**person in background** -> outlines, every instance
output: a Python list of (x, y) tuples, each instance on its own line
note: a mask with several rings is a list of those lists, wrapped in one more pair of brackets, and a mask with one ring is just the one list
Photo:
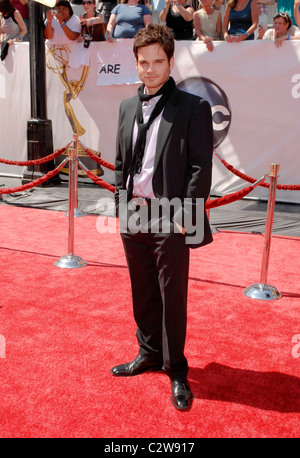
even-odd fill
[(269, 29), (264, 33), (263, 29), (259, 28), (259, 35), (258, 39), (269, 40), (274, 41), (275, 46), (278, 47), (282, 46), (283, 41), (288, 40), (300, 40), (300, 31), (297, 26), (292, 25), (292, 20), (289, 15), (285, 12), (278, 12), (273, 19), (274, 24), (274, 28)]
[(299, 12), (300, 4), (300, 0), (295, 0), (294, 5), (294, 13), (295, 21), (298, 27), (300, 28), (300, 10)]
[(71, 4), (68, 0), (59, 0), (56, 6), (57, 12), (54, 14), (52, 10), (49, 9), (46, 14), (46, 25), (44, 33), (46, 39), (48, 39), (57, 44), (67, 44), (76, 41), (80, 36), (81, 30), (81, 26), (79, 18), (74, 14)]
[(166, 0), (164, 9), (160, 12), (160, 21), (165, 23), (167, 27), (169, 27), (173, 33), (175, 40), (193, 40), (193, 16), (195, 11), (193, 7), (189, 6), (185, 0), (177, 0), (176, 3), (170, 0)]
[(21, 14), (19, 11), (14, 8), (10, 0), (0, 0), (0, 29), (1, 51), (1, 60), (4, 60), (7, 55), (8, 51), (8, 47), (14, 43), (22, 41), (23, 37), (27, 34), (27, 29)]
[(294, 25), (296, 25), (296, 23), (294, 15), (294, 1), (292, 0), (277, 0), (277, 12), (286, 12), (289, 16), (291, 18), (293, 26)]
[(117, 4), (118, 3), (117, 0), (113, 0), (115, 1), (103, 1), (98, 3), (97, 11), (104, 16), (104, 32), (106, 32), (108, 23), (109, 22), (110, 16), (112, 10)]
[(163, 9), (165, 5), (165, 0), (151, 0), (152, 23), (155, 24), (162, 22), (160, 20), (160, 14)]
[(207, 49), (211, 52), (214, 48), (213, 41), (220, 39), (222, 31), (222, 15), (220, 11), (213, 8), (214, 0), (199, 0), (199, 7), (201, 8), (194, 13), (193, 18), (194, 29), (197, 36), (197, 40), (202, 40), (206, 45)]
[(144, 28), (147, 24), (152, 23), (152, 17), (151, 12), (148, 7), (143, 4), (139, 4), (139, 0), (125, 0), (119, 4), (112, 10), (107, 28), (106, 36), (107, 42), (117, 38), (133, 38), (139, 29)]
[(26, 0), (11, 0), (11, 2), (14, 8), (19, 11), (23, 19), (27, 29), (27, 32), (23, 39), (24, 42), (29, 41), (29, 18), (28, 5), (28, 1)]
[(258, 11), (257, 0), (230, 0), (226, 5), (223, 22), (223, 34), (226, 42), (240, 42), (246, 40), (254, 40), (254, 32), (258, 26), (259, 15)]
[(104, 20), (104, 16), (96, 11), (96, 5), (95, 0), (83, 0), (82, 2), (85, 12), (80, 18), (80, 22), (82, 27), (81, 34), (82, 37), (85, 41), (85, 46), (88, 47), (90, 41), (105, 41)]

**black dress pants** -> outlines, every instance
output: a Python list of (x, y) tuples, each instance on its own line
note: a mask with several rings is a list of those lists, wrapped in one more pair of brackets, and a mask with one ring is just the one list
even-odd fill
[(170, 233), (125, 233), (121, 234), (128, 265), (131, 280), (134, 316), (137, 326), (137, 338), (140, 349), (139, 353), (154, 362), (162, 363), (166, 372), (171, 379), (187, 376), (188, 366), (184, 353), (184, 349), (186, 334), (187, 312), (187, 299), (189, 260), (189, 247), (185, 243), (185, 238), (181, 233)]

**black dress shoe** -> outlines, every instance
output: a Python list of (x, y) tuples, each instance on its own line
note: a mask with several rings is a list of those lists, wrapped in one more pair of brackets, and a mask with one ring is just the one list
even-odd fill
[(149, 370), (157, 371), (162, 369), (162, 364), (156, 363), (147, 359), (143, 355), (138, 355), (133, 361), (113, 367), (110, 371), (112, 375), (117, 376), (134, 376)]
[(172, 392), (171, 401), (174, 406), (179, 410), (188, 410), (191, 406), (193, 399), (193, 395), (190, 389), (188, 382), (186, 378), (182, 378), (178, 379), (174, 379), (172, 382)]

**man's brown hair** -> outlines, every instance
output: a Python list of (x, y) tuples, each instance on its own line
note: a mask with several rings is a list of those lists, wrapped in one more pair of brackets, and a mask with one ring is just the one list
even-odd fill
[(166, 54), (169, 61), (173, 57), (174, 51), (174, 37), (170, 29), (164, 25), (160, 24), (148, 24), (145, 28), (139, 29), (135, 36), (134, 40), (133, 51), (137, 60), (138, 54), (138, 49), (142, 47), (148, 46), (153, 44), (157, 44), (161, 46)]

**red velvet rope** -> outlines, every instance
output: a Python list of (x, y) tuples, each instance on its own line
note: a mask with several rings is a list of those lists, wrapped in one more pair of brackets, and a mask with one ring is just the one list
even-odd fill
[[(243, 198), (253, 190), (253, 186), (248, 186), (248, 187), (234, 193), (229, 194), (220, 198), (207, 201), (205, 205), (205, 209), (209, 209), (228, 204)], [(26, 184), (12, 188), (8, 188), (0, 189), (0, 195), (19, 192), (38, 186), (54, 176), (60, 171), (60, 167), (53, 170), (38, 179)], [(41, 164), (49, 161), (59, 156), (67, 149), (70, 143), (67, 146), (46, 157), (32, 161), (11, 161), (3, 159), (0, 159), (0, 161), (7, 164), (24, 166)], [(85, 172), (89, 178), (97, 184), (113, 193), (115, 192), (115, 186), (108, 183), (87, 169)], [(216, 154), (225, 167), (233, 173), (248, 182), (255, 183), (257, 180), (239, 171), (229, 164), (217, 154)], [(87, 148), (83, 147), (87, 154), (97, 163), (111, 170), (114, 170), (114, 166), (100, 158)], [(277, 189), (287, 190), (300, 190), (300, 185), (277, 185)], [(269, 187), (269, 184), (261, 181), (260, 186)]]
[(88, 170), (84, 170), (88, 177), (97, 184), (113, 193), (115, 192), (115, 186), (109, 184), (99, 177), (98, 178), (95, 174)]
[(237, 192), (229, 194), (220, 198), (215, 199), (207, 201), (205, 205), (205, 209), (209, 209), (217, 207), (231, 203), (240, 199), (241, 199), (247, 195), (254, 189), (252, 185), (248, 187), (243, 189)]
[[(251, 183), (257, 182), (256, 181), (256, 179), (245, 174), (241, 172), (228, 163), (217, 154), (216, 155), (226, 168), (234, 174), (240, 178)], [(300, 189), (300, 185), (283, 185), (277, 184), (277, 189), (280, 190), (286, 190), (299, 191)], [(269, 188), (270, 184), (265, 182), (262, 182), (258, 185), (264, 187)]]
[(81, 144), (86, 153), (89, 155), (91, 159), (92, 159), (100, 165), (101, 165), (113, 171), (114, 171), (115, 168), (114, 165), (111, 164), (99, 157), (87, 148), (86, 148)]
[(49, 179), (53, 177), (58, 173), (59, 173), (60, 169), (59, 168), (49, 172), (41, 177), (31, 182), (27, 183), (23, 185), (12, 188), (6, 188), (0, 189), (0, 194), (9, 194), (19, 192), (21, 192), (39, 185), (43, 183)]
[(58, 157), (59, 156), (69, 147), (70, 143), (66, 146), (67, 147), (62, 148), (51, 154), (45, 157), (36, 160), (18, 161), (13, 161), (0, 158), (0, 162), (6, 164), (10, 165), (23, 166), (28, 166), (39, 165), (45, 163)]

